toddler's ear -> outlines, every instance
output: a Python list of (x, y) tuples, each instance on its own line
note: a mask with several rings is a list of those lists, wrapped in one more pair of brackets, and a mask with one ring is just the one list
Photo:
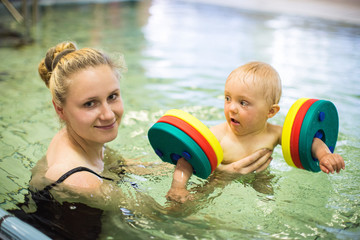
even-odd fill
[(279, 112), (280, 108), (281, 107), (277, 104), (273, 104), (270, 109), (268, 113), (268, 118), (272, 118), (274, 116)]

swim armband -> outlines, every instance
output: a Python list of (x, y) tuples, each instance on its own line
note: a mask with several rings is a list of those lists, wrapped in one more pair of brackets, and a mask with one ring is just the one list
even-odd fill
[(205, 179), (212, 173), (221, 162), (223, 158), (223, 152), (219, 142), (210, 130), (199, 120), (190, 114), (181, 110), (173, 109), (166, 112), (148, 131), (148, 136), (150, 144), (162, 161), (171, 163), (176, 165), (177, 161), (182, 157), (192, 165), (194, 174), (199, 177)]
[(314, 172), (319, 172), (320, 169), (318, 160), (312, 157), (312, 144), (314, 138), (319, 138), (327, 145), (331, 152), (334, 151), (338, 136), (339, 122), (338, 114), (336, 108), (332, 102), (325, 100), (321, 100), (304, 98), (300, 98), (292, 105), (285, 119), (282, 134), (282, 149), (283, 155), (288, 165)]

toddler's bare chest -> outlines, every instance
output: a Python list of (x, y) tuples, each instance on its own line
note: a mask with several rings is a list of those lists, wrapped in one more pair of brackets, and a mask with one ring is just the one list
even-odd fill
[(277, 145), (278, 141), (274, 137), (268, 136), (264, 136), (262, 137), (258, 137), (250, 139), (242, 140), (235, 140), (230, 138), (226, 138), (221, 141), (221, 145), (223, 149), (224, 155), (223, 164), (228, 164), (237, 161), (246, 157), (250, 155), (256, 151), (263, 148), (272, 149)]

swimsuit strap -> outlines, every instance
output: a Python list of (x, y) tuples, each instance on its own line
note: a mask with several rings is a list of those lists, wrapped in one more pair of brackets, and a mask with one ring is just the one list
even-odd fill
[(88, 168), (84, 167), (77, 167), (75, 168), (70, 170), (64, 174), (55, 182), (45, 187), (42, 191), (48, 191), (58, 184), (59, 184), (66, 180), (68, 177), (77, 172), (86, 171), (92, 173), (98, 177), (107, 180), (114, 181), (113, 179), (105, 177), (100, 175), (94, 171)]

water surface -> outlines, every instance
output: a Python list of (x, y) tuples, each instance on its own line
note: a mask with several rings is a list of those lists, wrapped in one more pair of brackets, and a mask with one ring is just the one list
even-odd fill
[[(283, 95), (280, 103), (281, 109), (272, 122), (282, 125), (289, 107), (300, 97), (320, 98), (332, 101), (338, 109), (340, 120), (340, 130), (336, 151), (344, 157), (347, 169), (337, 176), (308, 172), (292, 168), (286, 165), (279, 146), (274, 153), (274, 159), (266, 173), (246, 176), (210, 191), (206, 186), (197, 192), (209, 194), (197, 202), (183, 205), (178, 212), (153, 218), (139, 217), (132, 223), (124, 221), (120, 210), (110, 213), (103, 221), (102, 239), (116, 238), (125, 232), (130, 236), (146, 238), (153, 236), (160, 239), (252, 239), (301, 238), (320, 239), (360, 239), (360, 189), (359, 138), (360, 118), (360, 88), (358, 83), (360, 72), (360, 26), (316, 19), (285, 15), (263, 13), (187, 2), (157, 0), (159, 1), (119, 2), (99, 4), (59, 5), (42, 6), (39, 22), (31, 29), (36, 43), (18, 49), (0, 48), (0, 208), (11, 209), (24, 200), (31, 174), (30, 170), (45, 153), (49, 142), (60, 126), (52, 107), (50, 93), (37, 75), (37, 66), (47, 49), (64, 40), (73, 40), (81, 47), (95, 47), (114, 54), (119, 52), (124, 54), (129, 69), (121, 83), (122, 93), (125, 104), (125, 114), (117, 139), (108, 145), (127, 158), (139, 158), (145, 162), (159, 162), (147, 140), (147, 130), (167, 109), (178, 108), (189, 112), (210, 126), (223, 122), (223, 92), (225, 79), (234, 68), (249, 61), (256, 60), (268, 62), (278, 70), (283, 82)], [(132, 176), (146, 193), (152, 197), (161, 205), (166, 206), (165, 195), (171, 183), (171, 169), (160, 175)], [(192, 177), (190, 188), (207, 182)]]

